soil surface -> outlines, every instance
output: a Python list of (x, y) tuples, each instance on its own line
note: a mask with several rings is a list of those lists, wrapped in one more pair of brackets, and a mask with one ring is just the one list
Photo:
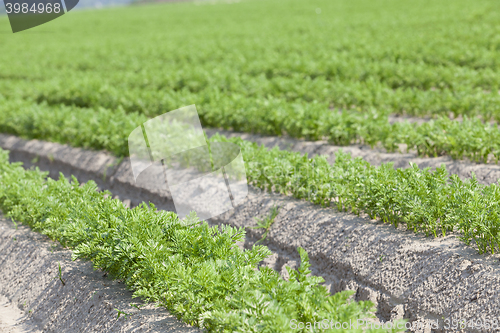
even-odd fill
[[(451, 320), (498, 320), (500, 316), (500, 263), (498, 255), (479, 255), (473, 247), (467, 246), (454, 235), (437, 238), (426, 237), (406, 231), (402, 225), (398, 230), (392, 226), (368, 218), (319, 207), (304, 201), (251, 189), (246, 202), (208, 222), (215, 224), (250, 227), (256, 225), (255, 217), (264, 218), (276, 204), (280, 209), (265, 243), (274, 254), (262, 263), (277, 270), (287, 279), (285, 266), (295, 267), (300, 264), (296, 247), (301, 246), (308, 252), (311, 259), (313, 274), (323, 276), (326, 285), (332, 293), (343, 290), (354, 290), (354, 300), (370, 300), (375, 304), (377, 318), (383, 322), (406, 317), (413, 325), (428, 323), (427, 328), (411, 329), (415, 332), (431, 332), (430, 326), (437, 321), (439, 327), (432, 332), (496, 332), (500, 330), (488, 328), (444, 329)], [(169, 192), (157, 189), (152, 183), (150, 188), (138, 188), (135, 184), (128, 159), (121, 161), (104, 152), (95, 152), (37, 140), (27, 141), (10, 136), (0, 136), (0, 147), (11, 150), (11, 161), (24, 161), (27, 168), (35, 165), (50, 172), (50, 177), (58, 177), (59, 171), (67, 176), (73, 174), (83, 181), (94, 180), (103, 189), (108, 189), (116, 196), (132, 207), (143, 201), (151, 201), (161, 209), (174, 210)], [(459, 161), (452, 161), (465, 177), (467, 168), (490, 169), (482, 181), (487, 182), (489, 174), (499, 172), (496, 165), (474, 165)], [(292, 141), (291, 148), (297, 151), (303, 146), (303, 153), (313, 147), (313, 153), (337, 148), (322, 144)], [(262, 236), (263, 230), (247, 228), (246, 241), (240, 246), (249, 247)], [(284, 138), (253, 138), (271, 146), (286, 143)], [(377, 152), (365, 152), (366, 158), (377, 158)], [(10, 284), (4, 291), (0, 288), (0, 295), (12, 293)], [(391, 158), (406, 158), (394, 154), (390, 154)], [(436, 163), (430, 160), (426, 163)]]
[[(51, 241), (47, 237), (32, 231), (26, 226), (18, 225), (17, 230), (12, 222), (0, 216), (0, 333), (43, 332), (186, 332), (202, 332), (196, 328), (191, 327), (179, 321), (164, 309), (148, 305), (139, 310), (130, 304), (144, 305), (139, 299), (133, 299), (131, 292), (126, 289), (124, 284), (111, 280), (103, 271), (94, 271), (91, 262), (71, 261), (71, 251), (60, 247), (58, 242)], [(130, 315), (117, 318), (118, 310)], [(59, 263), (61, 267), (61, 280), (59, 276)]]
[(13, 333), (32, 332), (36, 332), (39, 330), (34, 326), (29, 324), (26, 320), (26, 315), (20, 309), (15, 306), (4, 296), (0, 295), (0, 333)]

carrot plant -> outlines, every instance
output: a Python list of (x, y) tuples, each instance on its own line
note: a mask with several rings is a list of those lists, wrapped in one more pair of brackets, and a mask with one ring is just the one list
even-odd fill
[(259, 244), (265, 241), (266, 238), (275, 219), (279, 212), (279, 207), (277, 206), (273, 206), (270, 211), (269, 215), (262, 219), (256, 218), (257, 226), (251, 228), (256, 229), (264, 229), (265, 231), (260, 240), (257, 241), (256, 244)]
[[(273, 269), (256, 266), (271, 253), (267, 247), (258, 245), (249, 250), (242, 250), (235, 244), (244, 238), (245, 230), (224, 225), (211, 227), (192, 214), (182, 221), (172, 212), (159, 211), (151, 204), (144, 204), (133, 209), (126, 208), (121, 201), (107, 197), (108, 192), (98, 192), (95, 182), (79, 184), (74, 176), (70, 182), (61, 175), (59, 180), (47, 179), (47, 173), (23, 169), (20, 163), (9, 164), (7, 151), (0, 150), (0, 207), (3, 213), (60, 242), (73, 250), (73, 259), (90, 259), (95, 267), (106, 271), (113, 277), (124, 281), (137, 297), (165, 306), (180, 319), (190, 324), (216, 332), (311, 332), (306, 328), (295, 330), (290, 327), (290, 320), (313, 323), (326, 320), (330, 323), (354, 321), (372, 316), (372, 302), (355, 302), (348, 299), (353, 292), (341, 292), (331, 296), (322, 284), (324, 280), (320, 277), (310, 275), (308, 255), (302, 248), (298, 248), (301, 264), (298, 270), (289, 270), (290, 278), (287, 282)], [(324, 330), (315, 326), (312, 331), (325, 331), (338, 332), (335, 328)], [(340, 330), (346, 332), (363, 332), (361, 328)], [(386, 332), (391, 330), (378, 329), (369, 332)], [(126, 314), (118, 310), (118, 316)]]
[[(388, 114), (374, 111), (367, 113), (345, 111), (341, 113), (314, 109), (309, 116), (315, 118), (313, 129), (307, 128), (307, 122), (284, 113), (280, 115), (280, 119), (271, 120), (253, 117), (250, 113), (247, 118), (241, 118), (242, 126), (231, 123), (219, 122), (205, 122), (208, 126), (229, 128), (242, 131), (276, 135), (286, 134), (299, 138), (319, 139), (326, 138), (331, 144), (340, 145), (358, 144), (381, 145), (391, 152), (397, 151), (400, 144), (406, 144), (408, 150), (414, 150), (421, 156), (434, 156), (449, 155), (457, 160), (466, 158), (478, 162), (486, 162), (490, 159), (497, 163), (500, 158), (500, 132), (495, 126), (483, 124), (479, 119), (465, 117), (462, 122), (450, 120), (446, 117), (441, 117), (421, 125), (405, 123), (388, 124)], [(29, 139), (38, 139), (59, 142), (78, 147), (97, 149), (105, 149), (121, 157), (128, 155), (127, 137), (132, 130), (149, 119), (145, 115), (135, 112), (126, 112), (120, 107), (113, 109), (100, 108), (96, 111), (89, 108), (80, 108), (73, 106), (50, 106), (45, 102), (41, 104), (19, 101), (2, 100), (0, 95), (0, 132), (13, 134)], [(269, 129), (270, 124), (275, 124), (275, 129)], [(204, 115), (200, 112), (202, 119)]]
[(336, 154), (335, 162), (331, 165), (323, 155), (310, 158), (306, 155), (282, 150), (276, 148), (269, 150), (262, 146), (236, 138), (228, 139), (217, 134), (210, 141), (231, 141), (241, 146), (246, 166), (248, 181), (259, 188), (284, 194), (325, 206), (334, 206), (340, 211), (349, 211), (356, 214), (363, 212), (374, 218), (378, 218), (397, 227), (400, 223), (404, 223), (408, 229), (436, 237), (452, 232), (458, 233), (463, 241), (470, 246), (473, 242), (480, 253), (499, 251), (500, 245), (500, 188), (498, 184), (486, 186), (479, 184), (473, 173), (472, 179), (462, 180), (456, 175), (449, 175), (444, 166), (439, 167), (432, 173), (429, 167), (421, 171), (415, 163), (404, 169), (394, 169), (393, 163), (385, 163), (378, 168), (359, 158), (353, 158), (341, 151)]
[[(208, 6), (189, 4), (173, 4), (110, 9), (80, 13), (67, 21), (54, 22), (58, 35), (23, 36), (16, 40), (5, 36), (0, 37), (4, 50), (0, 56), (0, 91), (7, 97), (57, 105), (115, 109), (121, 107), (128, 112), (140, 112), (152, 116), (190, 103), (203, 104), (204, 121), (243, 127), (247, 118), (254, 118), (249, 126), (264, 125), (263, 130), (278, 130), (282, 119), (289, 119), (288, 131), (312, 132), (320, 124), (312, 111), (328, 112), (328, 107), (368, 111), (374, 108), (395, 113), (417, 115), (480, 115), (486, 119), (499, 119), (499, 41), (497, 37), (499, 14), (494, 0), (428, 2), (386, 0), (377, 3), (367, 0), (353, 0), (348, 7), (340, 0), (317, 0), (314, 5), (298, 0), (272, 0), (236, 3), (231, 6), (221, 3)], [(192, 17), (192, 22), (188, 27), (184, 23), (184, 17)], [(76, 25), (87, 28), (72, 30), (68, 28)], [(137, 22), (136, 29), (130, 31), (130, 25)]]
[[(120, 155), (127, 155), (126, 140), (132, 123), (159, 115), (185, 105), (196, 104), (204, 126), (271, 135), (285, 135), (313, 140), (325, 138), (338, 145), (357, 143), (380, 144), (392, 151), (402, 143), (424, 155), (432, 156), (446, 154), (458, 159), (467, 158), (480, 162), (492, 156), (497, 163), (500, 156), (500, 132), (496, 126), (489, 126), (479, 121), (500, 120), (500, 41), (497, 37), (500, 19), (495, 0), (446, 0), (422, 5), (422, 0), (384, 0), (380, 2), (352, 0), (348, 6), (341, 0), (318, 0), (313, 4), (298, 0), (269, 0), (207, 6), (190, 3), (126, 7), (77, 13), (68, 20), (54, 21), (56, 34), (26, 35), (14, 39), (0, 32), (0, 131), (30, 137), (107, 150)], [(387, 120), (389, 114), (435, 117), (434, 122), (423, 125), (399, 123), (391, 125)], [(450, 114), (464, 117), (464, 122), (448, 120)], [(184, 17), (192, 18), (190, 26), (184, 24)], [(75, 25), (86, 29), (72, 29)]]
[[(464, 182), (448, 174), (444, 168), (438, 168), (435, 173), (420, 169), (415, 165), (408, 169), (394, 170), (390, 164), (374, 167), (359, 159), (351, 159), (342, 153), (338, 154), (336, 163), (331, 167), (324, 158), (318, 157), (311, 159), (298, 153), (275, 150), (269, 152), (247, 141), (231, 139), (243, 148), (249, 180), (255, 185), (264, 189), (293, 195), (321, 205), (336, 205), (339, 210), (349, 210), (355, 213), (365, 212), (373, 218), (377, 217), (396, 226), (403, 221), (409, 229), (429, 235), (444, 235), (450, 231), (463, 232), (463, 240), (468, 244), (474, 240), (480, 252), (494, 252), (499, 247), (498, 212), (496, 208), (498, 185), (482, 186), (474, 185), (474, 180)], [(0, 130), (42, 139), (55, 139), (60, 142), (81, 146), (108, 149), (120, 156), (127, 154), (126, 135), (146, 118), (138, 113), (129, 119), (129, 115), (100, 110), (97, 114), (88, 109), (81, 120), (73, 108), (61, 106), (56, 112), (51, 113), (41, 107), (25, 108), (34, 113), (25, 118), (22, 112), (16, 114), (11, 108), (0, 114), (0, 120), (5, 119), (10, 125), (0, 125)], [(438, 127), (437, 132), (451, 131), (458, 122), (448, 127)], [(475, 150), (479, 147), (473, 146), (464, 137), (459, 141)], [(469, 206), (478, 201), (486, 200), (473, 211)], [(436, 146), (425, 146), (427, 141), (423, 140), (423, 146), (435, 151)], [(209, 141), (227, 140), (220, 135)], [(471, 187), (472, 197), (464, 188)], [(102, 125), (105, 121), (115, 125), (111, 126)], [(443, 118), (443, 124), (453, 123)], [(463, 126), (469, 126), (465, 118)], [(470, 120), (478, 124), (478, 120)]]

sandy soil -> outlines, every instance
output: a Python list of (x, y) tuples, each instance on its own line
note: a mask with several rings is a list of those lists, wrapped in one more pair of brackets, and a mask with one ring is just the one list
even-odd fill
[[(440, 327), (433, 332), (460, 331), (444, 329), (448, 319), (469, 320), (498, 320), (500, 316), (500, 263), (498, 255), (479, 255), (476, 250), (459, 241), (456, 234), (441, 238), (429, 238), (371, 220), (365, 216), (357, 216), (319, 207), (293, 198), (268, 194), (252, 188), (245, 203), (211, 221), (218, 224), (223, 223), (235, 226), (256, 226), (255, 218), (267, 215), (274, 204), (281, 207), (265, 243), (274, 253), (263, 263), (281, 272), (286, 277), (284, 266), (294, 266), (298, 264), (297, 245), (305, 248), (310, 255), (313, 273), (324, 277), (326, 286), (333, 292), (349, 289), (355, 291), (354, 300), (370, 300), (374, 302), (379, 320), (386, 321), (405, 317), (414, 323), (431, 323), (437, 320)], [(110, 189), (112, 193), (133, 207), (143, 200), (149, 200), (163, 209), (174, 209), (168, 192), (163, 193), (153, 187), (149, 189), (137, 189), (127, 159), (120, 163), (110, 155), (103, 152), (93, 152), (35, 140), (29, 142), (8, 136), (0, 136), (0, 146), (11, 150), (11, 160), (26, 162), (26, 168), (36, 164), (43, 170), (48, 170), (54, 178), (60, 171), (67, 175), (73, 174), (83, 181), (93, 179), (104, 189)], [(496, 166), (467, 164), (467, 162), (453, 161), (458, 171), (466, 177), (468, 168), (489, 170), (481, 180), (486, 183), (499, 170)], [(242, 246), (249, 247), (261, 236), (262, 230), (247, 229), (247, 238)], [(296, 142), (291, 145), (292, 149), (308, 151), (312, 143)], [(256, 138), (267, 142), (267, 146), (283, 144), (283, 139), (271, 138)], [(462, 331), (471, 332), (495, 332), (500, 330), (496, 329), (467, 328)], [(332, 148), (323, 144), (313, 148), (316, 153)], [(377, 152), (366, 152), (366, 158), (379, 158)], [(430, 332), (430, 329), (415, 329), (414, 332)], [(6, 291), (0, 290), (0, 296), (11, 290), (7, 286)], [(403, 158), (393, 153), (391, 158)]]
[[(50, 241), (47, 237), (34, 232), (20, 224), (16, 230), (13, 223), (0, 217), (0, 333), (44, 332), (201, 332), (179, 321), (165, 310), (149, 305), (139, 310), (129, 304), (143, 304), (140, 300), (131, 298), (132, 293), (125, 288), (124, 284), (111, 280), (102, 271), (94, 271), (90, 262), (71, 261), (71, 251), (64, 249), (56, 242)], [(132, 316), (117, 318), (118, 309)], [(59, 280), (58, 269), (60, 263), (64, 284)]]
[(36, 332), (40, 331), (34, 326), (29, 324), (26, 320), (26, 315), (9, 301), (5, 296), (0, 295), (0, 333), (13, 333)]

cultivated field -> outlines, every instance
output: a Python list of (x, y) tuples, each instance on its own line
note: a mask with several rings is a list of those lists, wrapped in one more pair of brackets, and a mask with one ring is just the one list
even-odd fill
[[(0, 206), (4, 216), (27, 225), (72, 250), (74, 259), (86, 259), (134, 292), (141, 300), (158, 304), (186, 323), (212, 331), (267, 332), (326, 331), (318, 328), (291, 328), (290, 322), (347, 322), (370, 317), (374, 323), (442, 321), (433, 331), (445, 332), (444, 319), (483, 321), (461, 328), (465, 331), (491, 333), (497, 312), (500, 240), (500, 188), (498, 183), (500, 152), (500, 14), (494, 1), (348, 1), (249, 0), (245, 1), (210, 1), (139, 5), (73, 13), (27, 32), (11, 35), (6, 17), (0, 17), (0, 147), (12, 151), (0, 153)], [(141, 191), (129, 184), (127, 137), (133, 129), (157, 115), (195, 103), (211, 143), (230, 141), (241, 146), (251, 192), (246, 203), (221, 217), (202, 223), (195, 216), (181, 222), (173, 211), (170, 194)], [(459, 252), (471, 273), (455, 275), (451, 260)], [(0, 254), (14, 266), (15, 245), (0, 247)], [(14, 292), (0, 289), (0, 295), (19, 305)], [(84, 183), (58, 176), (60, 170), (68, 178), (74, 173)], [(438, 257), (431, 268), (425, 250)], [(25, 161), (24, 169), (12, 161)], [(447, 274), (454, 277), (438, 284)], [(43, 288), (55, 290), (48, 282)], [(385, 271), (387, 278), (376, 278)]]

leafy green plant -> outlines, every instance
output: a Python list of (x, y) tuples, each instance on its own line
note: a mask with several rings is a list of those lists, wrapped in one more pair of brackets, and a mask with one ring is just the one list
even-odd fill
[(129, 305), (139, 310), (142, 309), (140, 308), (146, 306), (143, 304), (130, 303)]
[[(85, 31), (71, 30), (68, 21), (55, 21), (57, 31), (65, 31), (68, 38), (25, 35), (22, 43), (0, 37), (4, 50), (0, 55), (0, 131), (25, 137), (68, 143), (74, 146), (108, 150), (119, 156), (127, 155), (127, 138), (131, 130), (148, 119), (185, 105), (196, 103), (204, 126), (271, 135), (284, 135), (312, 140), (325, 139), (339, 145), (362, 143), (374, 146), (379, 144), (391, 151), (396, 151), (401, 143), (423, 155), (432, 156), (446, 154), (458, 159), (467, 158), (480, 162), (491, 157), (497, 162), (500, 156), (500, 130), (485, 123), (490, 120), (500, 121), (500, 49), (496, 35), (500, 13), (495, 10), (495, 0), (435, 2), (424, 7), (413, 1), (392, 1), (382, 4), (366, 0), (353, 0), (350, 6), (343, 6), (341, 1), (319, 0), (314, 4), (323, 11), (319, 17), (308, 2), (296, 0), (268, 0), (227, 5), (199, 6), (192, 4), (176, 4), (110, 9), (104, 12), (86, 12), (75, 18)], [(425, 124), (388, 123), (388, 115), (430, 116), (434, 120)], [(113, 45), (103, 42), (103, 31), (113, 31)], [(169, 32), (169, 43), (157, 43), (164, 38), (165, 23)], [(192, 24), (186, 27), (182, 17), (192, 17)], [(450, 112), (454, 118), (461, 116), (463, 121), (449, 120)], [(137, 29), (127, 34), (132, 21)]]
[(257, 222), (257, 226), (256, 227), (252, 227), (252, 229), (264, 229), (265, 231), (260, 240), (259, 240), (254, 244), (261, 244), (266, 238), (271, 226), (274, 222), (275, 217), (278, 215), (279, 211), (279, 207), (277, 206), (273, 206), (270, 211), (269, 215), (262, 219), (255, 218)]
[[(130, 289), (134, 290), (134, 296), (164, 306), (179, 318), (190, 324), (219, 332), (293, 332), (288, 323), (293, 319), (308, 322), (323, 320), (342, 322), (373, 317), (373, 304), (369, 302), (353, 302), (349, 300), (350, 292), (341, 292), (331, 296), (325, 287), (319, 284), (325, 281), (320, 277), (310, 275), (308, 255), (302, 248), (298, 249), (302, 263), (297, 271), (291, 270), (289, 281), (285, 281), (277, 272), (265, 267), (258, 269), (258, 264), (271, 253), (265, 246), (255, 245), (249, 250), (242, 250), (234, 244), (244, 238), (245, 229), (225, 225), (212, 227), (192, 214), (182, 221), (172, 212), (158, 211), (153, 204), (139, 206), (132, 209), (126, 208), (119, 200), (104, 198), (111, 193), (97, 191), (97, 185), (91, 181), (81, 185), (74, 176), (70, 182), (62, 176), (57, 180), (46, 178), (48, 173), (37, 170), (24, 170), (19, 163), (9, 164), (7, 153), (0, 150), (0, 207), (6, 216), (13, 217), (37, 231), (59, 241), (62, 245), (73, 249), (73, 259), (90, 259), (95, 267), (107, 272), (115, 279), (123, 280)], [(117, 317), (128, 314), (118, 310)], [(63, 283), (60, 265), (59, 278)], [(355, 329), (348, 332), (362, 332)], [(381, 333), (386, 330), (373, 330)]]
[[(318, 125), (313, 129), (302, 128), (310, 135), (314, 134), (314, 139), (327, 138), (330, 143), (338, 145), (367, 144), (372, 146), (381, 145), (391, 152), (398, 150), (399, 144), (405, 144), (408, 150), (414, 150), (421, 156), (434, 156), (449, 155), (456, 159), (466, 158), (478, 162), (486, 162), (490, 159), (497, 163), (500, 158), (500, 132), (495, 126), (483, 124), (479, 119), (464, 117), (463, 121), (455, 121), (442, 116), (421, 125), (406, 123), (388, 124), (388, 113), (372, 111), (368, 114), (354, 111), (339, 113), (328, 111), (318, 117)], [(136, 113), (126, 113), (120, 109), (101, 109), (97, 111), (69, 106), (49, 106), (45, 103), (38, 105), (23, 101), (0, 103), (0, 131), (17, 135), (26, 138), (34, 138), (66, 143), (79, 147), (107, 150), (122, 158), (128, 154), (127, 138), (132, 130), (148, 119), (145, 115)], [(248, 128), (209, 122), (209, 126), (229, 128), (256, 133), (279, 135), (286, 134), (301, 138), (305, 136), (300, 132), (295, 133), (284, 125), (279, 125), (280, 131), (264, 131), (264, 120), (249, 115), (247, 119), (242, 120)], [(283, 121), (289, 120), (290, 115), (283, 114)], [(295, 124), (299, 125), (301, 121), (297, 120)], [(256, 125), (250, 125), (256, 120)]]
[(129, 317), (133, 315), (131, 314), (130, 314), (115, 308), (115, 309), (117, 312), (117, 319), (121, 317), (120, 316), (124, 315), (123, 316), (125, 320), (131, 318)]
[(62, 271), (60, 263), (58, 263), (58, 276), (54, 277), (54, 279), (59, 279), (63, 286), (66, 284), (62, 277)]
[(340, 151), (336, 155), (335, 163), (330, 164), (323, 155), (310, 158), (306, 155), (280, 150), (276, 148), (269, 150), (264, 147), (236, 138), (228, 139), (222, 136), (214, 136), (210, 141), (231, 141), (241, 146), (246, 166), (248, 181), (256, 187), (269, 191), (274, 191), (325, 206), (336, 206), (339, 211), (349, 211), (356, 214), (364, 212), (374, 219), (379, 218), (384, 222), (397, 226), (402, 223), (410, 230), (424, 233), (428, 236), (444, 236), (449, 232), (456, 232), (467, 245), (475, 245), (480, 253), (499, 251), (500, 245), (500, 208), (497, 203), (500, 202), (500, 186), (496, 184), (485, 186), (478, 183), (474, 174), (472, 179), (462, 180), (456, 175), (449, 175), (444, 165), (431, 172), (429, 168), (422, 170), (412, 163), (408, 169), (394, 169), (392, 163), (383, 164), (378, 168), (359, 158), (352, 159), (349, 155)]

